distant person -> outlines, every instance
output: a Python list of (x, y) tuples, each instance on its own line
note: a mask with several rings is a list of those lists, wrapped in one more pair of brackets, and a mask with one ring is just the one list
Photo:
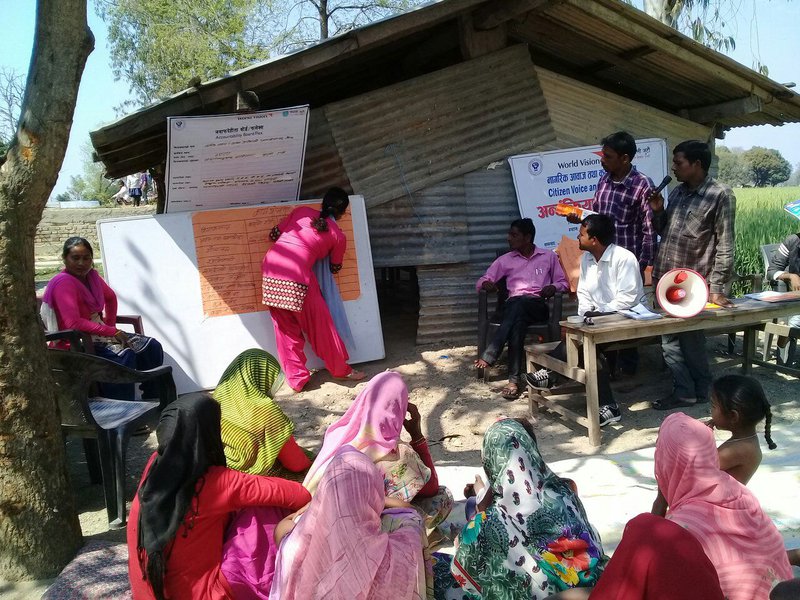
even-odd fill
[(126, 205), (130, 204), (130, 197), (128, 188), (124, 180), (119, 180), (118, 183), (120, 187), (118, 191), (113, 195), (112, 194), (111, 200), (116, 202), (116, 204), (121, 205)]
[[(672, 269), (679, 268), (693, 269), (706, 279), (710, 290), (709, 301), (723, 308), (732, 306), (732, 302), (724, 295), (723, 288), (733, 274), (734, 262), (734, 230), (735, 198), (731, 188), (716, 181), (707, 174), (711, 163), (711, 151), (707, 143), (695, 140), (680, 142), (673, 150), (673, 173), (680, 184), (671, 191), (667, 208), (660, 193), (650, 197), (654, 228), (661, 238), (654, 265), (654, 282)], [(705, 345), (705, 333), (701, 330), (661, 336), (664, 359), (672, 374), (673, 390), (671, 394), (654, 402), (651, 406), (658, 410), (667, 410), (707, 402), (711, 377)]]
[(152, 190), (152, 178), (150, 174), (146, 171), (141, 174), (140, 186), (142, 191), (142, 204), (148, 204), (149, 199), (149, 195)]
[[(800, 232), (789, 236), (782, 242), (769, 260), (767, 276), (770, 281), (783, 281), (789, 291), (795, 291), (800, 290)], [(777, 341), (776, 355), (780, 364), (790, 366), (794, 361), (797, 339), (780, 336)], [(789, 317), (788, 323), (789, 327), (800, 327), (800, 314)]]
[[(578, 303), (578, 314), (585, 317), (595, 317), (631, 308), (639, 303), (643, 292), (642, 281), (638, 261), (632, 252), (614, 243), (616, 233), (613, 219), (607, 215), (596, 214), (586, 217), (581, 224), (578, 239), (580, 249), (584, 251), (581, 261), (580, 275), (577, 289)], [(610, 384), (609, 368), (601, 347), (599, 349), (598, 371), (599, 417), (601, 426), (620, 421), (621, 412), (614, 398)], [(566, 362), (567, 356), (566, 343), (562, 342), (549, 355)], [(533, 386), (541, 387), (537, 381), (538, 372), (527, 377)]]
[(504, 305), (501, 325), (483, 353), (473, 365), (479, 369), (486, 369), (495, 363), (507, 342), (509, 367), (508, 383), (501, 391), (502, 396), (509, 401), (518, 398), (524, 388), (521, 378), (525, 372), (524, 343), (528, 324), (548, 322), (549, 310), (546, 300), (559, 291), (567, 291), (569, 286), (558, 257), (554, 252), (535, 246), (535, 227), (530, 217), (512, 221), (508, 234), (509, 252), (497, 258), (477, 282), (477, 290), (496, 291), (498, 282), (505, 278), (509, 298)]
[(131, 198), (135, 207), (140, 206), (142, 195), (141, 181), (142, 175), (141, 173), (137, 173), (130, 175), (126, 178), (126, 184)]

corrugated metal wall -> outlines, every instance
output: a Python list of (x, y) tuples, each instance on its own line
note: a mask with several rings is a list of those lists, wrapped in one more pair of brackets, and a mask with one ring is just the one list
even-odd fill
[(416, 192), (411, 197), (405, 196), (388, 203), (368, 208), (368, 220), (374, 267), (386, 267), (426, 265), (464, 262), (469, 259), (466, 207), (463, 178), (459, 177)]
[(520, 217), (510, 169), (505, 160), (466, 174), (462, 179), (466, 202), (467, 239), (469, 255), (464, 264), (421, 266), (417, 268), (420, 296), (420, 310), (417, 335), (417, 343), (430, 343), (444, 340), (450, 343), (475, 344), (477, 334), (477, 298), (475, 283), (496, 256), (497, 250), (507, 248), (506, 236), (511, 221)]
[(348, 191), (352, 189), (337, 149), (323, 109), (312, 109), (310, 113), (309, 126), (300, 195), (300, 199), (320, 198), (331, 186), (338, 186)]
[(325, 107), (325, 113), (353, 190), (364, 195), (370, 208), (467, 173), (492, 161), (541, 146), (555, 138), (527, 46), (518, 45), (445, 69)]

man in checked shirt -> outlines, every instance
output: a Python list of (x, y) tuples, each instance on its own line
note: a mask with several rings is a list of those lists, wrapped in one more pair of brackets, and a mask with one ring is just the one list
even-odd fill
[[(709, 286), (709, 301), (723, 307), (732, 306), (731, 301), (723, 294), (723, 286), (732, 276), (734, 265), (734, 228), (735, 198), (731, 189), (708, 176), (712, 153), (707, 143), (689, 139), (677, 145), (673, 151), (673, 173), (680, 184), (670, 193), (667, 209), (660, 193), (648, 199), (653, 212), (653, 226), (662, 239), (654, 261), (654, 280), (673, 268), (687, 268), (695, 270), (705, 278)], [(706, 402), (711, 379), (705, 345), (705, 335), (701, 330), (662, 336), (662, 349), (665, 361), (672, 372), (674, 389), (672, 394), (653, 403), (653, 409), (664, 410)]]
[[(646, 267), (652, 264), (655, 251), (655, 236), (652, 224), (652, 212), (647, 201), (655, 187), (651, 179), (638, 171), (632, 163), (637, 151), (636, 143), (632, 135), (624, 131), (619, 131), (602, 138), (601, 165), (605, 172), (599, 179), (591, 209), (595, 212), (613, 217), (616, 231), (615, 244), (632, 252), (639, 262), (640, 272), (643, 278)], [(638, 364), (638, 353), (635, 347), (608, 353), (607, 357), (612, 375), (622, 377), (635, 375)], [(568, 218), (571, 223), (581, 223), (580, 219)]]

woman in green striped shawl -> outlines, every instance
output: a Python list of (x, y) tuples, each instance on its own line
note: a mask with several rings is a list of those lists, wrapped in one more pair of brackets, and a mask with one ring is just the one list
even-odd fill
[(281, 472), (276, 460), (288, 471), (296, 473), (307, 470), (312, 463), (292, 436), (294, 425), (272, 398), (285, 380), (279, 364), (273, 356), (261, 349), (249, 349), (239, 354), (224, 372), (213, 395), (221, 407), (222, 418), (221, 422), (222, 438), (228, 467), (250, 474), (276, 476)]

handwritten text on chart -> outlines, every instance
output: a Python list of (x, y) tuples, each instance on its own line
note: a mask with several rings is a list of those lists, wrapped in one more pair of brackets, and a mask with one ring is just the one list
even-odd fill
[[(208, 317), (251, 313), (268, 309), (262, 303), (262, 278), (261, 265), (263, 257), (272, 245), (269, 236), (269, 231), (294, 209), (297, 205), (278, 204), (273, 206), (197, 212), (193, 216), (193, 226), (204, 313)], [(341, 271), (334, 276), (344, 301), (355, 300), (360, 296), (360, 285), (352, 221), (349, 213), (337, 222), (347, 238), (347, 247)]]

